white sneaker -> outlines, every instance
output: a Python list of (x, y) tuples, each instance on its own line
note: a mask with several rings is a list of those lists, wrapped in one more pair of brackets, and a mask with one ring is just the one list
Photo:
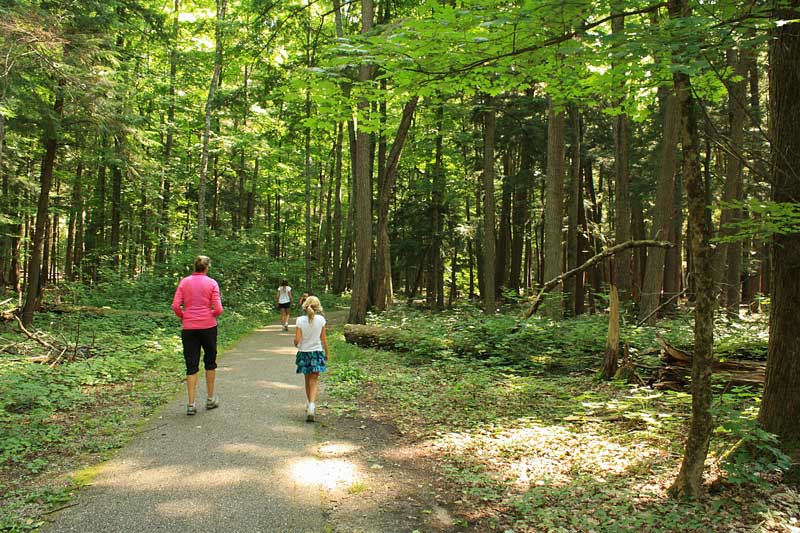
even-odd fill
[(306, 417), (306, 421), (309, 422), (314, 422), (315, 420), (315, 407), (314, 403), (309, 403), (307, 407)]

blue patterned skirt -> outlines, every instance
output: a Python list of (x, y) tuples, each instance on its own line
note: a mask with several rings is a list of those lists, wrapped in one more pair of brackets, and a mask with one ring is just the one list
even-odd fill
[(310, 374), (320, 372), (325, 372), (327, 369), (324, 351), (314, 351), (308, 352), (298, 351), (296, 357), (296, 362), (297, 368), (296, 373), (301, 374)]

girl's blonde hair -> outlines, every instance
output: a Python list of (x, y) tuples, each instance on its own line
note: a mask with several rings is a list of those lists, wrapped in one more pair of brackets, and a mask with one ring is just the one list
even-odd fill
[(303, 308), (308, 316), (309, 322), (313, 321), (315, 315), (324, 311), (318, 298), (314, 296), (308, 296), (303, 304)]

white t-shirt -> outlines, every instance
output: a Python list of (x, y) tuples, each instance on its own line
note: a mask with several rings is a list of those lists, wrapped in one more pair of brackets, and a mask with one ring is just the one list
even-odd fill
[(291, 293), (291, 286), (278, 286), (279, 298), (278, 303), (290, 303), (291, 301), (290, 293)]
[(296, 321), (296, 327), (300, 329), (302, 334), (302, 339), (298, 346), (298, 351), (306, 352), (317, 351), (322, 351), (323, 349), (320, 337), (323, 329), (327, 321), (324, 316), (317, 314), (309, 325), (309, 320), (307, 315), (298, 317)]

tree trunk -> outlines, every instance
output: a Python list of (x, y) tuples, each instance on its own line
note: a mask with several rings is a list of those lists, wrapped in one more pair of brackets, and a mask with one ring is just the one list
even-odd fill
[[(562, 273), (562, 231), (564, 208), (564, 192), (565, 172), (564, 167), (565, 145), (565, 113), (561, 110), (556, 110), (551, 101), (549, 112), (548, 122), (547, 159), (547, 180), (546, 184), (544, 218), (543, 281), (554, 279)], [(544, 315), (557, 319), (563, 317), (562, 290), (558, 287), (545, 303)]]
[(68, 224), (68, 235), (67, 239), (64, 276), (68, 280), (74, 280), (74, 265), (77, 236), (78, 222), (78, 218), (82, 216), (81, 186), (83, 169), (83, 163), (80, 159), (77, 164), (72, 193)]
[(483, 264), (482, 297), (484, 308), (484, 313), (493, 315), (496, 311), (495, 273), (495, 229), (494, 168), (495, 141), (496, 129), (496, 111), (491, 98), (487, 96), (484, 114), (483, 190), (484, 195), (483, 222), (483, 240), (482, 244)]
[(524, 250), (526, 230), (529, 220), (528, 189), (533, 175), (533, 160), (531, 140), (525, 136), (520, 147), (521, 167), (519, 173), (513, 181), (513, 200), (512, 223), (511, 254), (511, 264), (509, 276), (509, 288), (518, 294), (520, 289), (520, 280), (523, 268)]
[[(788, 476), (796, 482), (800, 478), (798, 463), (800, 452), (800, 345), (797, 341), (797, 333), (800, 329), (800, 315), (797, 311), (797, 303), (800, 299), (800, 233), (795, 229), (793, 233), (774, 236), (772, 246), (774, 273), (771, 296), (770, 329), (765, 388), (759, 414), (759, 422), (767, 430), (778, 435), (785, 450), (792, 456), (793, 466)], [(797, 202), (800, 197), (800, 125), (796, 119), (800, 114), (800, 35), (797, 22), (775, 27), (769, 49), (770, 69), (770, 111), (772, 136), (772, 199), (776, 202)], [(776, 20), (795, 21), (800, 19), (800, 0), (793, 0), (775, 12)]]
[[(744, 124), (746, 112), (746, 64), (742, 57), (734, 50), (728, 50), (728, 65), (736, 75), (742, 78), (737, 81), (729, 81), (729, 89), (730, 145), (726, 155), (726, 178), (723, 199), (727, 202), (735, 202), (743, 199), (743, 169), (742, 158), (744, 154)], [(724, 304), (730, 316), (738, 318), (741, 301), (741, 284), (742, 240), (723, 244), (720, 255), (724, 258), (725, 269), (723, 273)], [(725, 224), (736, 223), (742, 220), (741, 208), (722, 208), (720, 235), (730, 234), (730, 230), (722, 226)]]
[[(676, 151), (679, 130), (680, 110), (678, 99), (674, 93), (670, 92), (665, 102), (663, 131), (658, 179), (651, 235), (651, 239), (669, 239), (676, 214), (674, 209), (675, 203), (674, 195), (675, 190)], [(656, 310), (660, 304), (665, 272), (665, 249), (653, 248), (648, 251), (639, 310), (639, 320), (644, 320), (652, 326), (657, 320)]]
[(376, 308), (380, 311), (392, 305), (393, 292), (391, 266), (390, 245), (388, 231), (390, 200), (393, 198), (400, 158), (418, 101), (418, 97), (414, 96), (405, 104), (399, 125), (383, 171), (383, 177), (378, 196), (377, 255), (376, 268)]
[(510, 254), (511, 232), (511, 202), (513, 187), (512, 176), (513, 172), (512, 165), (512, 159), (510, 151), (510, 147), (508, 147), (503, 155), (503, 168), (501, 204), (498, 232), (496, 240), (495, 277), (495, 291), (497, 295), (501, 294), (501, 288), (508, 285), (508, 258)]
[(431, 262), (434, 293), (434, 309), (440, 309), (444, 308), (444, 270), (442, 245), (443, 237), (443, 211), (445, 180), (442, 145), (443, 137), (443, 104), (439, 104), (436, 114), (437, 130), (435, 141), (435, 149), (433, 179), (431, 195), (431, 222), (432, 244), (431, 252), (432, 258)]
[(340, 290), (341, 284), (340, 280), (341, 276), (340, 262), (341, 258), (342, 226), (342, 177), (343, 163), (342, 159), (343, 145), (343, 125), (340, 121), (338, 125), (335, 160), (335, 174), (333, 220), (332, 267), (333, 273), (332, 288), (333, 292)]
[[(623, 243), (631, 239), (630, 156), (629, 151), (630, 143), (629, 120), (626, 114), (622, 113), (616, 117), (614, 131), (615, 157), (615, 214), (614, 223), (616, 243)], [(617, 288), (621, 304), (630, 303), (632, 296), (632, 277), (631, 273), (632, 257), (632, 252), (628, 251), (614, 259), (614, 282)], [(624, 17), (619, 16), (612, 19), (612, 33), (622, 33), (624, 26)], [(623, 93), (627, 90), (624, 84), (618, 89)], [(612, 11), (619, 8), (618, 4)]]
[(170, 189), (171, 185), (170, 174), (172, 170), (172, 153), (174, 142), (174, 135), (176, 83), (178, 57), (177, 50), (179, 30), (180, 0), (174, 0), (172, 28), (172, 40), (170, 48), (169, 90), (169, 103), (167, 113), (166, 135), (164, 149), (164, 163), (161, 194), (161, 200), (159, 208), (158, 242), (156, 253), (156, 264), (162, 264), (166, 262), (169, 230), (169, 219)]
[(215, 105), (214, 98), (221, 74), (223, 57), (223, 28), (227, 3), (227, 0), (216, 0), (215, 58), (213, 72), (205, 106), (204, 121), (204, 126), (202, 138), (201, 164), (198, 191), (197, 250), (201, 253), (205, 246), (206, 216), (205, 209), (205, 200), (209, 161), (209, 148), (212, 118)]
[(124, 156), (122, 146), (122, 142), (117, 135), (114, 139), (115, 153), (115, 160), (112, 166), (112, 193), (111, 226), (110, 245), (112, 257), (112, 264), (114, 269), (118, 269), (120, 265), (121, 254), (120, 245), (121, 215), (122, 203), (121, 195), (122, 185), (122, 167)]
[[(702, 178), (699, 165), (699, 146), (694, 102), (689, 75), (679, 72), (674, 74), (675, 90), (680, 102), (680, 123), (683, 163), (683, 173), (686, 184), (691, 232), (696, 297), (694, 335), (694, 356), (692, 368), (692, 414), (683, 459), (679, 473), (669, 492), (673, 497), (695, 499), (700, 498), (704, 463), (707, 456), (713, 424), (711, 412), (712, 393), (710, 380), (712, 371), (714, 293), (710, 243), (711, 233), (710, 221), (707, 212), (707, 187)], [(670, 0), (669, 9), (671, 18), (691, 16), (687, 0)]]
[(603, 366), (601, 373), (603, 379), (609, 380), (614, 377), (618, 369), (619, 344), (620, 336), (620, 317), (618, 291), (612, 283), (610, 290), (609, 307), (609, 322)]
[[(567, 216), (566, 261), (566, 271), (571, 270), (578, 266), (578, 219), (581, 166), (581, 119), (579, 111), (575, 106), (570, 106), (570, 119), (572, 132), (571, 163), (566, 206)], [(578, 285), (577, 276), (565, 281), (564, 290), (566, 297), (565, 307), (569, 316), (574, 316), (576, 312), (577, 292)]]
[(37, 205), (37, 215), (31, 253), (28, 263), (27, 286), (25, 301), (21, 314), (22, 326), (29, 327), (33, 320), (34, 311), (39, 307), (41, 293), (40, 288), (41, 268), (45, 233), (48, 216), (50, 190), (52, 185), (54, 165), (58, 143), (61, 117), (63, 113), (65, 80), (59, 80), (56, 90), (52, 118), (45, 123), (44, 138), (44, 155), (42, 161), (40, 179), (40, 190)]
[[(373, 240), (372, 227), (372, 187), (370, 137), (368, 132), (359, 126), (357, 134), (356, 149), (356, 170), (354, 184), (354, 220), (356, 255), (356, 268), (353, 280), (352, 300), (348, 319), (348, 323), (361, 324), (365, 323), (369, 299), (369, 286)], [(361, 0), (362, 34), (370, 33), (373, 25), (374, 9), (373, 0)], [(357, 104), (360, 121), (366, 121), (369, 110), (369, 103), (363, 96)], [(371, 78), (370, 65), (364, 61), (359, 68), (359, 81), (366, 84)]]

